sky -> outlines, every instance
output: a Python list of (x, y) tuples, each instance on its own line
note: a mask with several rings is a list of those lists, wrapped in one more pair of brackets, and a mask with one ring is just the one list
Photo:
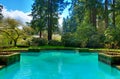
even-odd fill
[(31, 5), (33, 4), (33, 0), (0, 0), (0, 2), (3, 6), (4, 4), (4, 7), (10, 11), (11, 10), (17, 10), (25, 12), (30, 12), (31, 10)]
[(31, 12), (32, 7), (31, 7), (33, 3), (33, 0), (0, 0), (0, 4), (4, 6), (2, 7), (4, 7), (2, 12), (4, 17), (6, 18), (9, 17), (17, 20), (24, 24), (26, 24), (26, 22), (30, 22), (32, 19), (32, 17), (30, 16), (28, 16)]
[[(0, 0), (0, 5), (1, 3), (4, 7), (3, 12), (2, 12), (5, 18), (6, 17), (10, 17), (14, 19), (18, 20), (24, 24), (27, 22), (29, 22), (33, 19), (32, 18), (31, 16), (27, 16), (31, 13), (32, 5), (34, 2), (34, 0)], [(60, 15), (59, 22), (60, 25), (62, 25), (63, 17), (66, 17), (67, 16), (69, 12), (68, 13), (68, 8), (66, 8), (63, 13), (64, 14)], [(69, 1), (71, 0), (67, 0)]]

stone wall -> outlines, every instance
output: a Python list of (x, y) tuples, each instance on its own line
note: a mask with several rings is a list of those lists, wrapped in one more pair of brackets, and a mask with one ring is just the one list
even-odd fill
[(20, 61), (20, 53), (9, 53), (11, 54), (1, 55), (0, 56), (0, 65), (9, 65), (14, 63)]
[(108, 53), (99, 53), (98, 56), (98, 60), (108, 64), (111, 65), (120, 65), (120, 54), (114, 54), (110, 53), (112, 54)]

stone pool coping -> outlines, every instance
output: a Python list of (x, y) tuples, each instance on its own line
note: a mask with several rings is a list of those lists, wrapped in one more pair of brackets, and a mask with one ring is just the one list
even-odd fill
[(16, 52), (10, 53), (12, 52), (9, 52), (5, 53), (7, 52), (2, 52), (0, 55), (0, 61), (1, 65), (0, 63), (0, 69), (7, 66), (17, 62), (20, 61), (20, 53)]
[[(120, 69), (120, 61), (119, 63), (120, 59), (120, 53), (111, 52), (108, 52), (104, 53), (99, 53), (98, 56), (98, 60), (105, 63), (110, 65), (113, 66), (117, 67), (118, 68), (119, 67)], [(119, 66), (118, 67), (118, 65), (119, 65)]]
[(78, 50), (80, 52), (99, 52), (97, 53), (104, 52), (111, 52), (120, 53), (120, 50), (116, 49), (103, 49), (105, 48), (101, 49), (98, 49), (94, 48), (96, 49), (92, 48), (81, 48), (67, 47), (29, 47), (31, 48), (21, 49), (23, 48), (15, 49), (7, 49), (9, 50), (5, 49), (0, 50), (0, 52), (38, 52), (42, 50)]

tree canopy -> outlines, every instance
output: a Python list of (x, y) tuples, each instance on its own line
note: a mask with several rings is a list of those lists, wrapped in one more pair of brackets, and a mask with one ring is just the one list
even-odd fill
[(58, 23), (59, 15), (61, 14), (65, 7), (67, 3), (65, 2), (63, 1), (65, 0), (35, 0), (34, 4), (32, 6), (32, 14), (33, 18), (31, 22), (32, 25), (31, 26), (36, 29), (37, 28), (40, 33), (40, 38), (41, 36), (41, 34), (42, 30), (47, 29), (48, 31), (48, 40), (51, 40), (52, 38), (52, 33), (55, 27), (56, 28), (58, 27)]
[[(119, 40), (116, 39), (119, 39), (119, 30), (118, 32), (120, 25), (119, 26), (119, 21), (118, 19), (120, 18), (119, 15), (120, 1), (118, 0), (72, 0), (71, 3), (70, 12), (70, 16), (66, 18), (63, 19), (63, 34), (70, 33), (74, 34), (74, 36), (77, 36), (73, 39), (77, 39), (81, 41), (81, 44), (86, 47), (86, 46), (91, 47), (104, 47), (106, 46), (111, 47), (115, 47), (120, 46), (119, 44)], [(84, 45), (83, 44), (84, 42)], [(92, 45), (93, 44), (95, 45)]]

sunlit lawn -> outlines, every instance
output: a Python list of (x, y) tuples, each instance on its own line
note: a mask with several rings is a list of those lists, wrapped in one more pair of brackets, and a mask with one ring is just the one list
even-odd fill
[(100, 52), (105, 51), (103, 52), (107, 51), (116, 52), (120, 52), (120, 49), (114, 49), (102, 48), (81, 48), (75, 47), (71, 47), (57, 46), (51, 46), (48, 45), (44, 46), (35, 46), (25, 47), (27, 48), (23, 47), (14, 47), (3, 49), (0, 50), (9, 51), (10, 51), (14, 50), (12, 51), (17, 50), (23, 50), (36, 49), (56, 49), (56, 48), (60, 49), (58, 48), (63, 49), (82, 49), (80, 50), (85, 49), (85, 50), (88, 49), (86, 50), (91, 51)]

